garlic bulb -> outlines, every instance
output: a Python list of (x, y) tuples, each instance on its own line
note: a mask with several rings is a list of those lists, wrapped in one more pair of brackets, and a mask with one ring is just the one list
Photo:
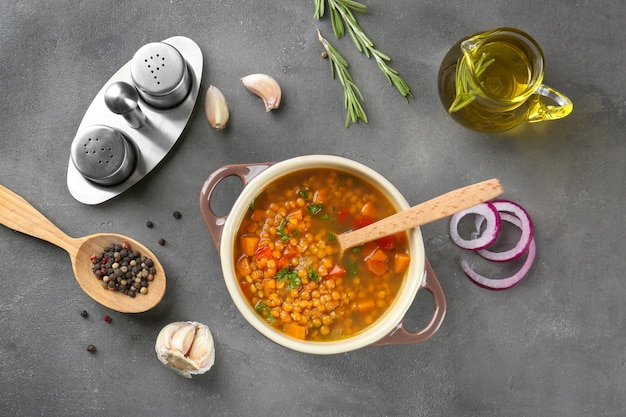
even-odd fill
[(224, 129), (229, 119), (229, 110), (224, 96), (220, 90), (211, 84), (207, 90), (205, 102), (205, 114), (208, 121), (211, 126), (218, 130)]
[(266, 112), (279, 107), (282, 93), (281, 88), (277, 81), (269, 75), (263, 74), (251, 74), (241, 79), (242, 83), (248, 90), (262, 98), (265, 104)]
[(169, 324), (162, 329), (158, 335), (155, 346), (155, 350), (160, 361), (184, 377), (189, 378), (193, 375), (206, 373), (213, 365), (215, 360), (215, 352), (213, 339), (208, 326), (197, 322), (185, 321), (187, 322), (174, 322)]

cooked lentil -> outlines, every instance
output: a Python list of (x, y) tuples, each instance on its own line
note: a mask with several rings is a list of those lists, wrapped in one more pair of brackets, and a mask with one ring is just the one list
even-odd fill
[(342, 259), (338, 259), (338, 246), (335, 240), (336, 235), (345, 231), (362, 227), (397, 211), (384, 195), (368, 183), (336, 170), (304, 170), (281, 178), (272, 183), (256, 197), (240, 226), (237, 236), (235, 251), (236, 272), (241, 290), (258, 314), (272, 326), (296, 338), (317, 341), (339, 340), (356, 334), (376, 321), (388, 308), (394, 300), (403, 280), (410, 259), (405, 232), (371, 242), (347, 252)]

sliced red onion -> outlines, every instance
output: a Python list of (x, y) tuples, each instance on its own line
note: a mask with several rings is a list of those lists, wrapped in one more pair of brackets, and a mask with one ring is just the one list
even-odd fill
[[(450, 228), (450, 234), (451, 238), (455, 244), (464, 249), (473, 250), (478, 250), (486, 248), (493, 244), (497, 240), (501, 227), (501, 221), (496, 208), (492, 203), (486, 202), (455, 214), (451, 217)], [(477, 217), (476, 222), (477, 228), (477, 232), (472, 234), (472, 239), (468, 240), (461, 237), (458, 231), (458, 225), (461, 219), (469, 214), (475, 214)], [(478, 237), (480, 226), (485, 220), (487, 223), (486, 228), (480, 237)]]
[(526, 259), (520, 270), (510, 277), (502, 279), (494, 279), (488, 278), (476, 272), (469, 264), (466, 259), (462, 260), (462, 268), (468, 277), (479, 286), (492, 290), (502, 290), (510, 288), (519, 283), (527, 274), (535, 258), (536, 252), (536, 247), (534, 238), (532, 238), (529, 245)]
[[(523, 255), (529, 248), (530, 243), (533, 238), (533, 225), (529, 215), (519, 204), (506, 200), (497, 200), (490, 202), (500, 214), (500, 219), (512, 223), (519, 227), (521, 231), (520, 239), (514, 247), (506, 251), (500, 252), (496, 252), (483, 248), (476, 251), (479, 255), (488, 260), (498, 262), (508, 262), (516, 259)], [(503, 216), (508, 213), (511, 213), (517, 221), (513, 221), (510, 216)]]
[[(532, 236), (528, 248), (528, 254), (526, 259), (519, 271), (510, 277), (502, 279), (494, 279), (488, 278), (476, 272), (469, 264), (466, 260), (462, 260), (462, 268), (468, 277), (478, 285), (491, 290), (502, 290), (510, 288), (520, 282), (525, 277), (533, 262), (536, 254), (536, 245), (533, 237)], [(513, 224), (519, 228), (522, 229), (524, 222), (514, 215), (506, 212), (501, 212), (500, 216), (502, 220)]]

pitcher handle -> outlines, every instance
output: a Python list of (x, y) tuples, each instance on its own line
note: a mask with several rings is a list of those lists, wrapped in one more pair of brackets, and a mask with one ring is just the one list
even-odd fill
[(393, 330), (381, 339), (372, 344), (376, 346), (395, 344), (412, 344), (422, 342), (433, 336), (439, 329), (444, 319), (446, 311), (446, 299), (442, 288), (427, 258), (425, 261), (425, 269), (423, 281), (420, 288), (428, 290), (434, 296), (434, 308), (433, 315), (429, 323), (423, 328), (416, 332), (411, 332), (404, 327), (404, 322), (400, 322)]
[[(530, 98), (529, 111), (527, 118), (528, 122), (538, 122), (546, 120), (555, 120), (565, 117), (571, 113), (573, 109), (573, 103), (569, 98), (550, 87), (544, 84), (542, 84), (536, 91), (536, 93)], [(544, 97), (555, 103), (555, 105), (546, 104), (543, 98)]]
[(199, 203), (202, 216), (211, 235), (218, 252), (220, 252), (220, 245), (223, 228), (229, 215), (219, 216), (215, 214), (211, 207), (211, 198), (216, 187), (226, 178), (232, 176), (236, 176), (241, 180), (244, 187), (253, 179), (275, 163), (268, 163), (244, 164), (235, 164), (223, 166), (215, 171), (205, 180), (200, 193)]

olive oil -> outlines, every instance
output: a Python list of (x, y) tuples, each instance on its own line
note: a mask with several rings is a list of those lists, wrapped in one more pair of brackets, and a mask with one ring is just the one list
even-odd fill
[(530, 69), (532, 66), (525, 54), (518, 48), (510, 43), (498, 42), (493, 42), (485, 45), (481, 50), (493, 62), (487, 66), (478, 79), (485, 93), (499, 99), (510, 100), (522, 95), (526, 92), (531, 81), (532, 75)]
[[(512, 128), (525, 121), (534, 122), (564, 117), (572, 111), (573, 106), (568, 98), (542, 84), (543, 78), (543, 53), (534, 40), (522, 32), (512, 28), (503, 28), (488, 32), (476, 34), (457, 42), (446, 54), (440, 67), (438, 85), (441, 102), (453, 119), (462, 125), (474, 130), (486, 132), (501, 132)], [(557, 105), (545, 104), (545, 97)]]

